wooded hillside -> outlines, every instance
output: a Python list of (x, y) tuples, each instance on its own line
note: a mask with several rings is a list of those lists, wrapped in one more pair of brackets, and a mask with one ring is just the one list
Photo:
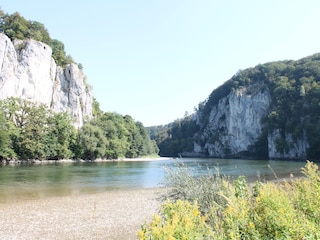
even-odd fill
[[(192, 151), (193, 146), (193, 142), (199, 138), (208, 124), (210, 111), (217, 105), (220, 100), (228, 96), (231, 92), (244, 87), (247, 89), (247, 95), (253, 94), (256, 91), (267, 91), (270, 93), (271, 103), (265, 118), (261, 120), (263, 127), (263, 131), (258, 141), (254, 142), (249, 150), (239, 157), (268, 158), (268, 134), (278, 129), (281, 136), (277, 141), (276, 147), (278, 151), (283, 152), (289, 151), (291, 146), (286, 140), (286, 136), (291, 135), (294, 141), (302, 139), (305, 134), (309, 146), (307, 152), (307, 157), (311, 159), (319, 159), (320, 153), (319, 147), (320, 145), (320, 54), (316, 54), (296, 61), (280, 61), (257, 65), (256, 67), (238, 71), (233, 77), (221, 86), (214, 90), (206, 100), (200, 103), (196, 112), (193, 116), (183, 118), (162, 127), (155, 127), (148, 129), (151, 133), (152, 138), (156, 140), (160, 148), (160, 154), (164, 156), (176, 156), (180, 153)], [(220, 131), (218, 128), (214, 131)]]

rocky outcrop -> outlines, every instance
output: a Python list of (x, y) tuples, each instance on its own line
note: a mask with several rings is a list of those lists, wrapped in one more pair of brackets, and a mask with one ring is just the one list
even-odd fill
[(268, 154), (270, 159), (305, 159), (307, 156), (307, 151), (309, 147), (309, 143), (308, 143), (305, 131), (303, 132), (302, 137), (294, 141), (293, 138), (292, 134), (288, 133), (285, 134), (285, 142), (287, 146), (288, 146), (286, 150), (282, 150), (282, 151), (277, 148), (277, 142), (282, 138), (280, 133), (280, 129), (277, 129), (272, 132), (268, 134)]
[(240, 88), (230, 93), (227, 97), (220, 99), (218, 103), (211, 110), (207, 126), (204, 129), (199, 141), (194, 143), (194, 152), (199, 155), (201, 154), (208, 155), (212, 157), (224, 157), (237, 154), (247, 150), (259, 137), (261, 135), (263, 126), (261, 120), (267, 113), (270, 103), (270, 97), (269, 92), (260, 90), (253, 93), (248, 93), (248, 88)]
[(84, 118), (92, 116), (92, 105), (93, 97), (90, 88), (85, 82), (86, 77), (76, 64), (72, 64), (68, 65), (64, 68), (57, 66), (52, 56), (52, 50), (48, 45), (31, 39), (27, 40), (20, 40), (12, 42), (5, 34), (0, 33), (0, 99), (4, 99), (10, 97), (16, 97), (21, 98), (41, 104), (44, 104), (56, 112), (68, 112), (73, 119), (75, 127), (82, 127)]
[[(259, 143), (260, 146), (266, 144), (267, 157), (270, 159), (305, 159), (309, 146), (305, 131), (302, 133), (300, 138), (293, 137), (291, 133), (281, 133), (281, 129), (275, 129), (271, 131), (266, 130), (267, 126), (263, 123), (262, 119), (268, 116), (272, 102), (270, 92), (266, 86), (257, 84), (249, 87), (250, 88), (242, 87), (231, 91), (227, 96), (220, 99), (211, 109), (208, 121), (194, 139), (193, 146), (193, 152), (186, 153), (185, 156), (233, 157), (246, 157), (250, 156), (253, 147), (261, 138), (262, 134), (267, 132), (263, 138), (266, 138), (264, 143)], [(203, 112), (199, 111), (194, 115), (198, 126), (203, 125)], [(280, 147), (279, 142), (285, 143), (286, 147)]]

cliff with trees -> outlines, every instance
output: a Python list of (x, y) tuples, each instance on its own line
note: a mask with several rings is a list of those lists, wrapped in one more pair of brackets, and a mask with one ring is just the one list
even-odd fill
[(72, 118), (75, 127), (81, 127), (85, 119), (91, 117), (92, 113), (92, 105), (93, 97), (91, 88), (86, 81), (86, 76), (79, 67), (72, 59), (71, 56), (67, 56), (62, 42), (51, 38), (48, 32), (41, 23), (33, 21), (28, 21), (17, 13), (10, 15), (0, 12), (0, 30), (4, 33), (0, 33), (0, 99), (5, 99), (9, 97), (22, 98), (37, 103), (43, 104), (55, 112), (68, 112)]
[(319, 159), (320, 133), (320, 54), (316, 54), (296, 61), (280, 61), (260, 64), (255, 67), (239, 71), (229, 80), (213, 91), (207, 99), (199, 104), (196, 113), (164, 126), (149, 128), (151, 136), (158, 142), (161, 156), (193, 156), (233, 158), (278, 159)]
[(131, 158), (157, 154), (158, 150), (155, 141), (151, 141), (142, 123), (136, 121), (130, 116), (125, 116), (115, 113), (107, 113), (100, 110), (99, 103), (94, 99), (92, 91), (82, 70), (82, 65), (75, 62), (70, 55), (66, 55), (63, 43), (56, 39), (52, 39), (42, 23), (34, 21), (29, 21), (22, 17), (18, 12), (10, 15), (0, 11), (0, 60), (0, 160), (5, 161), (44, 159), (87, 159), (94, 160), (98, 158), (108, 159)]

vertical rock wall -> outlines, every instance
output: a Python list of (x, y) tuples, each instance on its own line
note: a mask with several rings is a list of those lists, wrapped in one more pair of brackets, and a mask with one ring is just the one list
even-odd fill
[[(271, 103), (271, 98), (269, 90), (258, 85), (250, 86), (250, 89), (243, 87), (235, 90), (225, 97), (220, 99), (217, 104), (212, 107), (207, 124), (195, 139), (193, 153), (188, 155), (200, 156), (223, 157), (238, 156), (250, 149), (257, 141), (266, 127), (261, 120), (268, 115)], [(280, 128), (267, 133), (266, 140), (268, 155), (269, 159), (302, 159), (306, 157), (309, 146), (305, 131), (300, 138), (294, 139), (291, 133), (285, 133), (284, 138), (280, 133)], [(287, 148), (286, 150), (279, 150), (277, 147), (279, 141), (285, 141)], [(199, 111), (195, 117), (198, 125), (203, 125)]]
[(91, 90), (85, 82), (85, 76), (76, 64), (71, 64), (64, 68), (57, 66), (52, 56), (52, 49), (47, 44), (32, 40), (20, 40), (12, 42), (6, 35), (0, 32), (0, 99), (4, 99), (10, 97), (16, 97), (21, 98), (41, 104), (45, 104), (55, 112), (68, 112), (73, 119), (75, 127), (82, 127), (84, 118), (92, 116), (92, 106), (93, 98)]
[(204, 143), (201, 148), (201, 143), (195, 142), (194, 147), (195, 145), (194, 152), (200, 154), (207, 154), (213, 157), (224, 157), (230, 155), (235, 155), (247, 150), (249, 146), (253, 144), (261, 135), (263, 126), (260, 120), (267, 114), (271, 99), (268, 91), (262, 91), (260, 90), (249, 94), (247, 88), (240, 88), (230, 93), (227, 97), (220, 99), (218, 103), (211, 110), (208, 123), (203, 132), (200, 142)]
[(276, 129), (268, 135), (268, 148), (269, 158), (272, 159), (297, 159), (306, 158), (309, 146), (305, 131), (303, 132), (302, 137), (297, 139), (294, 142), (292, 135), (293, 134), (287, 133), (285, 135), (285, 141), (288, 147), (287, 151), (286, 149), (281, 151), (277, 149), (277, 141), (282, 138), (280, 133), (280, 129)]

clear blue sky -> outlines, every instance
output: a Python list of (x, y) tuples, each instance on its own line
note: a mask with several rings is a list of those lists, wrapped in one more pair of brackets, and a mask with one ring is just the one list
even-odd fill
[(192, 0), (153, 0), (121, 1), (97, 0), (85, 1), (57, 0), (53, 1), (33, 0), (3, 0), (0, 4), (3, 11), (9, 13), (18, 12), (27, 19), (41, 22), (46, 26), (52, 38), (62, 41), (65, 45), (66, 52), (83, 65), (85, 74), (103, 111), (117, 112), (123, 115), (128, 114), (146, 126), (166, 124), (182, 117), (186, 111), (190, 112), (216, 88), (232, 77), (238, 70), (253, 67), (260, 63), (279, 60), (297, 59), (320, 52), (320, 1), (280, 0), (267, 0), (263, 1), (249, 0), (238, 1)]

